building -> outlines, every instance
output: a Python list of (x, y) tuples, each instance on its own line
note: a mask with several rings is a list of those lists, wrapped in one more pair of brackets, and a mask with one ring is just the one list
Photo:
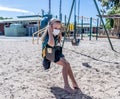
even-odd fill
[(32, 36), (32, 34), (40, 29), (45, 27), (50, 19), (52, 18), (52, 15), (46, 15), (42, 16), (38, 15), (30, 15), (26, 16), (19, 16), (16, 18), (12, 19), (0, 20), (0, 33), (1, 35), (10, 36)]
[(0, 23), (0, 35), (4, 35), (4, 23)]

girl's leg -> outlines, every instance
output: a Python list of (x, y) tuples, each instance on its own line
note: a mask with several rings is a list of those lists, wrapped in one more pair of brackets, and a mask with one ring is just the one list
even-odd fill
[(64, 61), (68, 68), (68, 74), (72, 82), (74, 88), (79, 88), (77, 83), (75, 79), (70, 65), (67, 61), (68, 60), (66, 60), (63, 58), (60, 60)]
[(68, 79), (68, 70), (65, 65), (65, 64), (61, 59), (60, 61), (56, 63), (59, 65), (62, 65), (63, 66), (62, 70), (63, 78), (64, 80), (65, 86), (69, 86)]
[(64, 89), (70, 93), (74, 93), (74, 92), (70, 86), (68, 80), (68, 69), (69, 69), (65, 62), (61, 59), (59, 59), (61, 60), (57, 62), (57, 64), (63, 66), (62, 73), (64, 81)]

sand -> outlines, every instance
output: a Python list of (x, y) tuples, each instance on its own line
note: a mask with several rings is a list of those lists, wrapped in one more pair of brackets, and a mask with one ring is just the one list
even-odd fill
[(41, 41), (39, 45), (35, 44), (33, 46), (32, 42), (32, 38), (30, 37), (16, 38), (0, 37), (0, 99), (120, 99), (120, 39), (111, 39), (111, 40), (113, 44), (114, 48), (117, 52), (112, 51), (108, 41), (107, 39), (99, 39), (97, 42), (94, 37), (90, 42), (87, 37), (85, 39), (81, 41), (79, 46), (72, 46), (70, 42), (65, 42), (65, 45), (63, 51), (64, 54), (66, 59), (70, 62), (75, 77), (81, 90), (82, 91), (79, 91), (75, 94), (70, 94), (66, 93), (63, 89), (64, 84), (61, 72), (62, 68), (62, 67), (52, 63), (50, 69), (45, 71), (43, 68), (42, 64), (41, 49)]

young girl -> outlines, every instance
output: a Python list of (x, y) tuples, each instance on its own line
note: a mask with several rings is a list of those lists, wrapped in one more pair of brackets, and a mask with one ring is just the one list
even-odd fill
[[(61, 25), (62, 27), (61, 22), (61, 21), (57, 19), (51, 19), (48, 25), (44, 34), (43, 33), (42, 41), (43, 39), (42, 45), (42, 49), (43, 49), (48, 45), (52, 47), (54, 47), (57, 41), (58, 42), (60, 43), (62, 36), (61, 32), (60, 34), (61, 30)], [(73, 93), (76, 91), (72, 89), (69, 84), (68, 80), (68, 76), (69, 76), (72, 82), (73, 88), (75, 89), (79, 89), (78, 85), (73, 75), (73, 73), (71, 69), (71, 67), (69, 63), (65, 58), (63, 54), (59, 54), (61, 55), (57, 55), (57, 57), (54, 61), (55, 63), (63, 67), (62, 69), (62, 73), (64, 81), (64, 88), (67, 92), (72, 93)], [(45, 69), (49, 69), (50, 67), (50, 65), (51, 61), (50, 61), (44, 57), (43, 60), (43, 65)]]

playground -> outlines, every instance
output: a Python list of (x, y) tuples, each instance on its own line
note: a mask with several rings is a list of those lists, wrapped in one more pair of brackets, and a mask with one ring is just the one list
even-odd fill
[[(120, 41), (117, 37), (113, 37), (112, 32), (113, 31), (109, 32), (106, 28), (101, 14), (97, 5), (96, 0), (93, 0), (98, 14), (99, 18), (86, 17), (79, 14), (79, 10), (77, 10), (76, 4), (78, 3), (78, 9), (79, 9), (79, 5), (80, 0), (76, 1), (77, 0), (72, 0), (71, 5), (70, 12), (68, 16), (64, 15), (64, 21), (63, 23), (61, 9), (62, 7), (60, 3), (59, 18), (62, 22), (62, 30), (61, 30), (63, 34), (62, 39), (62, 43), (61, 43), (65, 57), (70, 63), (76, 80), (80, 88), (76, 93), (72, 94), (67, 93), (64, 89), (63, 80), (61, 73), (62, 68), (53, 62), (49, 70), (44, 70), (42, 63), (43, 58), (42, 57), (42, 42), (41, 37), (44, 32), (49, 21), (52, 17), (51, 10), (51, 2), (49, 2), (49, 12), (45, 15), (43, 11), (42, 18), (40, 15), (24, 16), (19, 16), (16, 20), (12, 20), (13, 24), (6, 24), (10, 27), (5, 27), (5, 35), (0, 36), (0, 99), (119, 99), (120, 97)], [(100, 30), (99, 22), (101, 19), (102, 29), (102, 33)], [(19, 20), (23, 24), (14, 24)], [(5, 21), (4, 20), (2, 24), (5, 22), (11, 22), (12, 19)], [(71, 18), (74, 18), (74, 22), (71, 22)], [(69, 83), (72, 84), (72, 82)]]
[[(67, 93), (62, 89), (63, 87), (63, 82), (61, 72), (61, 67), (53, 63), (52, 64), (50, 69), (46, 71), (44, 70), (42, 65), (41, 48), (41, 41), (38, 46), (37, 44), (33, 45), (31, 42), (32, 38), (15, 38), (14, 36), (14, 40), (12, 37), (11, 39), (5, 38), (0, 39), (0, 77), (0, 98), (3, 99), (82, 99), (82, 98), (79, 97), (84, 97), (83, 99), (118, 99), (120, 98), (120, 66), (120, 53), (117, 53), (111, 50), (110, 46), (107, 39), (105, 38), (100, 38), (97, 42), (95, 38), (91, 41), (88, 40), (90, 39), (85, 38), (81, 41), (79, 46), (72, 46), (71, 42), (65, 42), (65, 45), (63, 50), (67, 60), (70, 61), (72, 69), (73, 69), (75, 77), (79, 85), (82, 92), (83, 93), (80, 92), (77, 94), (72, 95)], [(111, 39), (113, 43), (116, 50), (120, 51), (119, 39)]]

